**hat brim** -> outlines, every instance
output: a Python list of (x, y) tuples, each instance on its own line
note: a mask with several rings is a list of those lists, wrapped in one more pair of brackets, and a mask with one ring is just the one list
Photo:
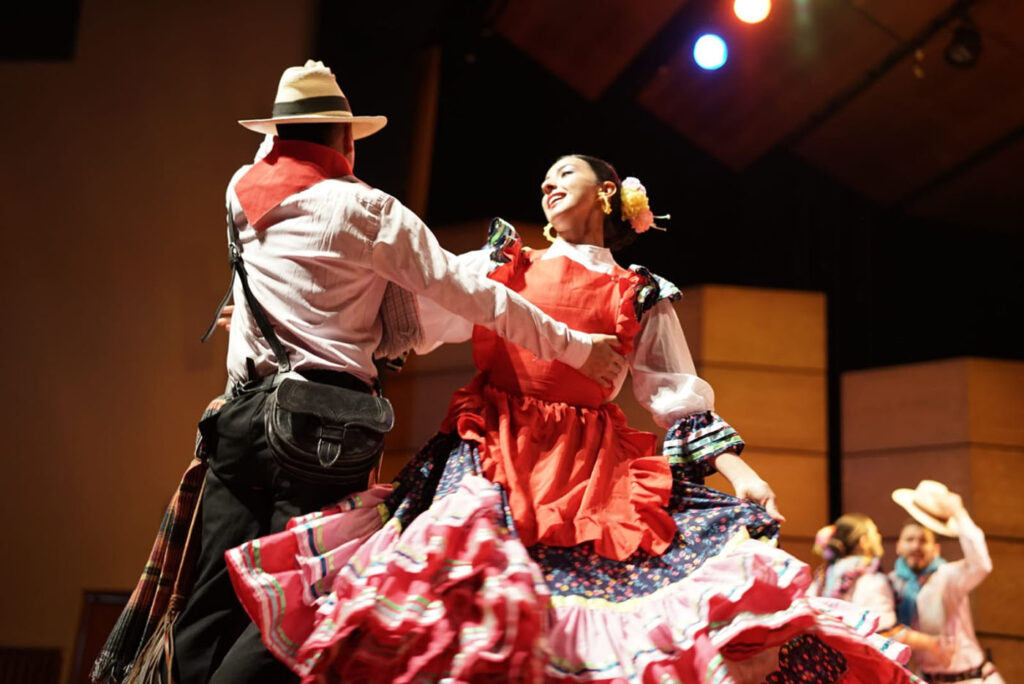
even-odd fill
[(957, 538), (960, 534), (952, 519), (944, 521), (936, 518), (919, 507), (913, 502), (915, 490), (904, 488), (893, 490), (891, 496), (893, 501), (903, 508), (911, 517), (923, 526), (937, 534), (951, 538)]
[(237, 121), (240, 125), (257, 133), (275, 135), (277, 134), (277, 124), (322, 123), (347, 123), (352, 125), (353, 139), (359, 139), (367, 137), (383, 129), (387, 123), (387, 116), (345, 116), (305, 114), (289, 117), (284, 117)]

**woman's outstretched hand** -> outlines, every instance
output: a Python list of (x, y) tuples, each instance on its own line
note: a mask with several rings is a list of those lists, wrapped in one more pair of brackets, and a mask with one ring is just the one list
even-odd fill
[(785, 518), (778, 509), (775, 494), (768, 483), (758, 477), (751, 480), (742, 479), (740, 483), (733, 483), (737, 497), (756, 503), (764, 507), (769, 515), (780, 523), (785, 522)]
[(785, 518), (778, 509), (775, 493), (767, 482), (762, 479), (740, 456), (731, 451), (726, 451), (718, 456), (715, 461), (715, 468), (730, 481), (737, 497), (761, 505), (772, 518), (781, 523), (786, 522)]
[(582, 374), (606, 388), (612, 387), (619, 375), (626, 366), (626, 358), (617, 351), (619, 344), (618, 338), (612, 335), (598, 334), (590, 334), (592, 349), (585, 363), (578, 369)]

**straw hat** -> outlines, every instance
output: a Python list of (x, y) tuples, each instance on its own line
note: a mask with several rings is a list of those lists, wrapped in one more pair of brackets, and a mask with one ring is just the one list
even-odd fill
[(276, 125), (280, 123), (351, 123), (354, 140), (364, 138), (382, 129), (388, 123), (385, 116), (353, 116), (347, 99), (342, 92), (333, 73), (320, 61), (308, 60), (303, 66), (287, 68), (281, 77), (270, 118), (242, 120), (238, 122), (246, 128), (260, 133), (276, 135)]
[(948, 537), (957, 537), (959, 533), (955, 521), (938, 512), (945, 510), (941, 503), (952, 495), (948, 488), (940, 482), (932, 480), (921, 480), (915, 489), (900, 488), (892, 492), (892, 499), (903, 508), (920, 524), (938, 534)]

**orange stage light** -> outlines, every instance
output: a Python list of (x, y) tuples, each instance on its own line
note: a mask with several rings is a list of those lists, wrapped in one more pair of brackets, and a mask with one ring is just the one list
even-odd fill
[(761, 22), (767, 17), (771, 10), (771, 0), (735, 0), (734, 5), (734, 11), (736, 15), (741, 21), (752, 24)]

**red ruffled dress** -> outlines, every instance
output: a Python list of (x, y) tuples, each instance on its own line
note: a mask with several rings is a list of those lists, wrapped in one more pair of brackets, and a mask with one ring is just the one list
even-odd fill
[[(658, 451), (656, 436), (630, 428), (617, 404), (607, 403), (611, 392), (559, 361), (545, 361), (479, 326), (473, 332), (474, 361), (481, 372), (472, 383), (455, 394), (442, 430), (477, 444), (484, 476), (506, 490), (515, 528), (524, 545), (544, 544), (563, 548), (591, 541), (600, 556), (624, 561), (639, 549), (661, 555), (676, 535), (676, 524), (667, 511), (673, 479), (667, 460)], [(518, 292), (548, 314), (582, 332), (614, 334), (622, 341), (622, 354), (629, 354), (640, 325), (634, 311), (635, 292), (644, 282), (638, 273), (620, 268), (610, 274), (596, 272), (569, 258), (542, 259), (543, 251), (521, 254), (515, 262), (499, 269), (491, 276)]]
[[(669, 429), (661, 452), (653, 435), (631, 429), (604, 389), (559, 362), (544, 362), (482, 328), (473, 330), (474, 357), (481, 374), (453, 396), (444, 426), (399, 475), (392, 488), (380, 486), (341, 502), (333, 509), (294, 520), (286, 531), (232, 549), (225, 555), (237, 594), (262, 632), (266, 647), (306, 681), (384, 682), (473, 681), (688, 682), (908, 682), (905, 648), (874, 635), (875, 617), (842, 601), (807, 597), (810, 569), (772, 544), (778, 527), (762, 508), (702, 485), (718, 454), (744, 446), (735, 431), (710, 410), (685, 415)], [(628, 354), (651, 306), (677, 291), (642, 268), (593, 270), (574, 260), (521, 250), (514, 232), (492, 225), (493, 259), (504, 263), (489, 274), (557, 318), (582, 331), (616, 334)]]

